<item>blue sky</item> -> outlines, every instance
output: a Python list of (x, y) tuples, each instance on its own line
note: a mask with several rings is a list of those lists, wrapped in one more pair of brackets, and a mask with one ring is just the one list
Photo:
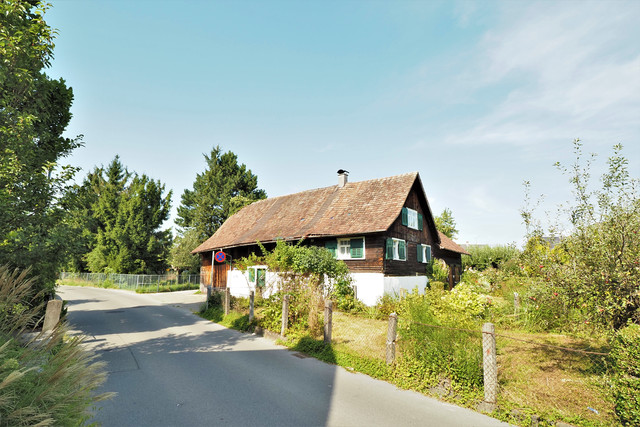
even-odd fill
[(554, 162), (572, 163), (572, 139), (582, 138), (586, 152), (599, 152), (602, 165), (615, 143), (623, 143), (633, 176), (640, 173), (640, 1), (451, 2), (421, 1), (226, 1), (58, 0), (45, 16), (48, 23), (59, 31), (50, 76), (63, 77), (75, 92), (69, 136), (83, 134), (85, 143), (67, 161), (82, 168), (78, 180), (97, 165), (109, 163), (117, 153), (129, 169), (158, 179), (174, 192), (172, 222), (184, 188), (191, 188), (196, 175), (205, 169), (203, 155), (216, 145), (233, 152), (259, 177), (259, 185), (271, 197), (337, 184), (336, 170), (349, 169), (351, 182), (419, 171), (434, 215), (451, 208), (459, 229), (459, 243), (521, 244), (525, 231), (519, 213), (524, 197), (523, 180), (531, 180), (533, 196), (544, 194), (540, 215), (572, 197), (567, 181), (553, 166)]

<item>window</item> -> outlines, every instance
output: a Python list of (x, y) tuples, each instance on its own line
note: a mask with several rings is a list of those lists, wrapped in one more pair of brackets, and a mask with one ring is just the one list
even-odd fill
[(405, 240), (398, 239), (394, 238), (389, 238), (386, 242), (386, 251), (385, 258), (388, 259), (406, 261), (406, 244)]
[(423, 230), (423, 216), (415, 210), (406, 207), (402, 207), (402, 224), (410, 228), (417, 230)]
[(425, 263), (429, 263), (431, 260), (431, 247), (428, 245), (417, 244), (417, 258), (418, 262)]
[(364, 237), (359, 238), (352, 238), (332, 240), (326, 242), (325, 247), (332, 252), (333, 255), (338, 259), (365, 259)]
[(264, 287), (266, 283), (266, 268), (262, 267), (258, 267), (252, 266), (253, 267), (248, 267), (247, 271), (248, 279), (249, 283), (257, 287)]

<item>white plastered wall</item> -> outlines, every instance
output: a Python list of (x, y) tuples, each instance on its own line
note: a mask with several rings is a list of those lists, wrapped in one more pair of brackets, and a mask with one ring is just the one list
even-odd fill
[[(402, 288), (409, 292), (417, 287), (419, 292), (423, 293), (427, 283), (427, 276), (409, 276), (395, 277), (385, 276), (381, 273), (350, 273), (354, 280), (353, 285), (356, 286), (358, 299), (368, 306), (372, 306), (376, 304), (381, 296), (386, 293), (392, 295), (399, 295)], [(231, 295), (238, 297), (249, 297), (250, 291), (255, 289), (254, 284), (250, 283), (248, 279), (248, 273), (233, 269), (227, 272), (227, 285), (230, 289)], [(266, 286), (263, 295), (268, 297), (272, 290), (277, 289), (277, 284), (278, 278), (277, 274), (267, 271), (266, 276)]]

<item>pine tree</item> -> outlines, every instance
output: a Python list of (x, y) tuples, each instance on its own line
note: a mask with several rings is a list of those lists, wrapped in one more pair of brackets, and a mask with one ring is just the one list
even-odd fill
[(75, 210), (88, 213), (84, 221), (94, 225), (96, 229), (89, 253), (82, 254), (88, 269), (93, 272), (127, 273), (131, 274), (144, 273), (160, 273), (165, 269), (167, 256), (171, 241), (170, 230), (159, 230), (164, 221), (168, 219), (170, 207), (171, 191), (163, 197), (165, 186), (158, 181), (153, 180), (145, 175), (140, 176), (127, 170), (116, 156), (107, 168), (97, 168), (85, 178), (81, 192), (93, 195), (80, 200), (89, 206), (78, 204)]
[(216, 146), (209, 155), (204, 155), (208, 168), (202, 173), (198, 174), (191, 190), (186, 189), (181, 196), (181, 205), (178, 209), (177, 225), (184, 228), (195, 228), (201, 241), (214, 234), (226, 219), (242, 207), (255, 201), (267, 198), (264, 190), (258, 188), (258, 178), (243, 164), (238, 164), (237, 155), (230, 151), (223, 153), (220, 147)]

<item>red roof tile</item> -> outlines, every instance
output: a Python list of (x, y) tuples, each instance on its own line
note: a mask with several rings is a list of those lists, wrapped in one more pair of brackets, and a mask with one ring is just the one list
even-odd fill
[(304, 237), (348, 235), (387, 231), (398, 216), (415, 181), (420, 179), (417, 171), (396, 176), (357, 182), (348, 182), (342, 189), (336, 185), (258, 201), (245, 207), (225, 221), (213, 236), (193, 250), (194, 253), (245, 245), (254, 244), (258, 241), (265, 243), (279, 239), (298, 240)]
[(439, 236), (441, 241), (440, 248), (443, 249), (462, 254), (470, 255), (466, 250), (457, 244), (440, 231), (438, 231)]

